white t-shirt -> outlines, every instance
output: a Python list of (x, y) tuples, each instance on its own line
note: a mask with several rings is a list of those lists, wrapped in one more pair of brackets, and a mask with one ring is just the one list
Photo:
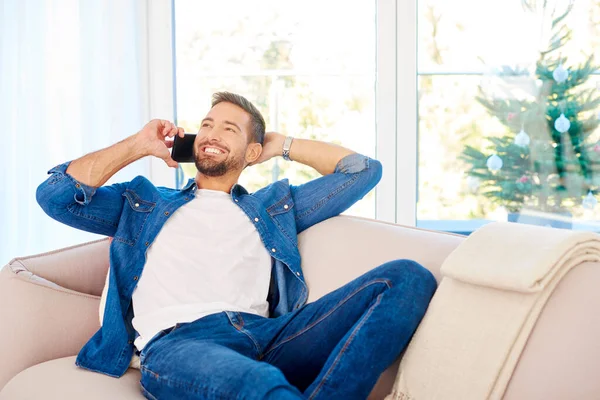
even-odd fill
[(228, 310), (252, 313), (268, 317), (269, 305), (267, 301), (271, 269), (271, 257), (261, 240), (254, 224), (226, 192), (198, 188), (195, 198), (179, 208), (167, 221), (148, 250), (145, 266), (132, 297), (134, 316), (131, 324), (140, 335), (133, 343), (140, 351), (155, 334), (178, 323), (191, 322), (204, 316)]

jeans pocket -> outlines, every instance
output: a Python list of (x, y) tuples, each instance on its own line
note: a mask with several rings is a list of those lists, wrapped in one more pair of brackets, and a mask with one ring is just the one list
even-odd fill
[(168, 332), (166, 332), (172, 328), (168, 328), (160, 331), (151, 338), (141, 350), (139, 354), (140, 362), (140, 364), (143, 364), (144, 360), (148, 355), (149, 352), (156, 342), (160, 339), (168, 334)]

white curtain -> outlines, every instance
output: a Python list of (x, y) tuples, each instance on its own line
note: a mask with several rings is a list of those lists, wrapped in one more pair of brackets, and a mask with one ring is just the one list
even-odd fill
[[(37, 186), (48, 177), (47, 170), (56, 165), (110, 145), (136, 132), (148, 121), (147, 76), (142, 72), (146, 66), (146, 13), (142, 0), (104, 0), (100, 1), (78, 0), (0, 0), (0, 258), (0, 268), (12, 258), (51, 250), (101, 237), (64, 226), (46, 216), (36, 202), (35, 193)], [(129, 180), (139, 174), (148, 176), (150, 165), (146, 158), (138, 161), (115, 175), (107, 184)]]

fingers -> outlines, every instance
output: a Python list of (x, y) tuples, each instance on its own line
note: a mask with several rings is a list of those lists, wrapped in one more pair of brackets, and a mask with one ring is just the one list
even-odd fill
[(171, 122), (167, 120), (161, 120), (162, 125), (162, 129), (159, 129), (160, 134), (164, 137), (173, 137), (176, 135), (178, 135), (183, 138), (185, 136), (183, 128), (177, 126)]
[(161, 125), (159, 128), (159, 133), (164, 137), (166, 137), (167, 136), (170, 129), (170, 127), (171, 123), (169, 121), (165, 120), (160, 120), (161, 124)]
[(169, 122), (166, 127), (166, 136), (171, 137), (173, 137), (173, 131), (175, 127), (175, 125), (173, 123)]

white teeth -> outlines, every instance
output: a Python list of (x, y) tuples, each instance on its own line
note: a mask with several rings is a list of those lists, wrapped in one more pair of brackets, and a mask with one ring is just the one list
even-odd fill
[(219, 150), (219, 149), (207, 147), (204, 151), (207, 153), (221, 154), (223, 152)]

